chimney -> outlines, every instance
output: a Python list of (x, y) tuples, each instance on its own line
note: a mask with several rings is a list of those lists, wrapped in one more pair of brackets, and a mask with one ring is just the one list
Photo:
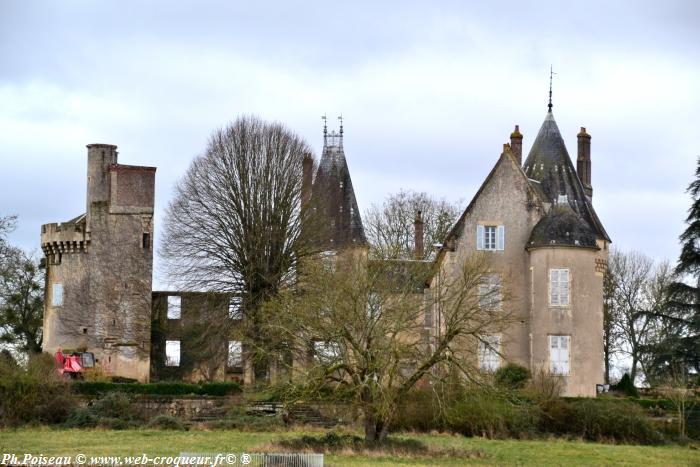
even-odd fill
[(522, 142), (523, 136), (519, 130), (519, 125), (515, 125), (514, 131), (513, 131), (510, 136), (511, 144), (510, 142), (511, 150), (517, 161), (519, 165), (522, 165)]
[(591, 172), (590, 144), (591, 136), (586, 131), (586, 127), (581, 127), (580, 131), (577, 136), (578, 140), (577, 172), (577, 173), (583, 185), (585, 194), (589, 197), (592, 197)]
[(111, 180), (109, 169), (111, 165), (117, 164), (118, 158), (117, 146), (108, 144), (88, 144), (87, 188), (86, 205), (86, 218), (87, 230), (91, 231), (91, 210), (93, 202), (106, 202), (110, 200), (111, 192)]
[(308, 153), (304, 156), (303, 163), (302, 188), (302, 206), (306, 206), (311, 198), (311, 193), (313, 173), (313, 157)]
[(414, 241), (415, 245), (415, 259), (420, 260), (424, 259), (424, 224), (422, 220), (422, 214), (420, 210), (417, 210), (414, 222), (414, 227), (415, 237)]

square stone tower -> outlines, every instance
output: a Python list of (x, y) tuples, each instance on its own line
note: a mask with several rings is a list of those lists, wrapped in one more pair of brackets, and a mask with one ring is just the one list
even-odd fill
[(86, 213), (68, 222), (42, 225), (41, 243), (46, 259), (46, 296), (44, 314), (44, 350), (53, 354), (59, 347), (64, 351), (86, 351), (95, 353), (97, 367), (111, 375), (148, 381), (150, 368), (150, 325), (153, 253), (153, 228), (155, 167), (119, 165), (116, 145), (92, 144), (88, 146), (88, 157)]

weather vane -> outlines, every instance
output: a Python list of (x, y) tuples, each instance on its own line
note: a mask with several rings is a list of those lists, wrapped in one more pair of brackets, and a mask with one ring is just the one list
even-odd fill
[(326, 114), (325, 114), (321, 116), (322, 121), (323, 120), (324, 124), (324, 128), (323, 131), (325, 136), (327, 133), (327, 118)]
[(338, 119), (340, 123), (340, 127), (339, 132), (342, 137), (343, 133), (343, 119), (342, 112), (338, 117)]
[(552, 65), (550, 65), (550, 80), (549, 95), (549, 99), (548, 108), (550, 113), (552, 108), (553, 107), (552, 100), (552, 85), (553, 75), (556, 74), (553, 71)]

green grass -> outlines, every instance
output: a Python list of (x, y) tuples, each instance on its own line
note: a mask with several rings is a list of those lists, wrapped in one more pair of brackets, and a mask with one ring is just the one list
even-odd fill
[[(555, 439), (549, 440), (489, 440), (442, 434), (422, 434), (404, 433), (395, 436), (416, 439), (436, 450), (452, 449), (479, 453), (480, 457), (467, 460), (447, 457), (424, 457), (400, 458), (378, 453), (366, 457), (351, 454), (326, 455), (326, 464), (334, 466), (405, 465), (462, 465), (466, 463), (490, 465), (642, 465), (646, 466), (663, 465), (700, 465), (700, 451), (679, 445), (651, 446), (612, 445)], [(78, 453), (89, 455), (131, 455), (145, 453), (149, 455), (176, 455), (182, 452), (270, 452), (270, 443), (280, 439), (297, 437), (305, 433), (321, 435), (321, 431), (264, 432), (260, 433), (233, 431), (195, 431), (181, 432), (149, 430), (104, 431), (100, 430), (74, 430), (43, 428), (24, 428), (0, 431), (0, 453), (60, 455), (74, 455)]]

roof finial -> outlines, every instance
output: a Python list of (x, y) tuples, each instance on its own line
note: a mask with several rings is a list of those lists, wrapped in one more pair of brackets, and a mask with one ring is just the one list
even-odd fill
[(324, 147), (324, 149), (327, 145), (327, 117), (325, 113), (321, 117), (324, 123), (323, 129)]
[(339, 132), (339, 145), (342, 149), (343, 145), (343, 119), (342, 112), (338, 117), (339, 123), (340, 121)]
[(549, 95), (548, 112), (551, 112), (553, 107), (552, 100), (552, 79), (554, 74), (553, 69), (551, 64), (550, 67), (550, 80)]

